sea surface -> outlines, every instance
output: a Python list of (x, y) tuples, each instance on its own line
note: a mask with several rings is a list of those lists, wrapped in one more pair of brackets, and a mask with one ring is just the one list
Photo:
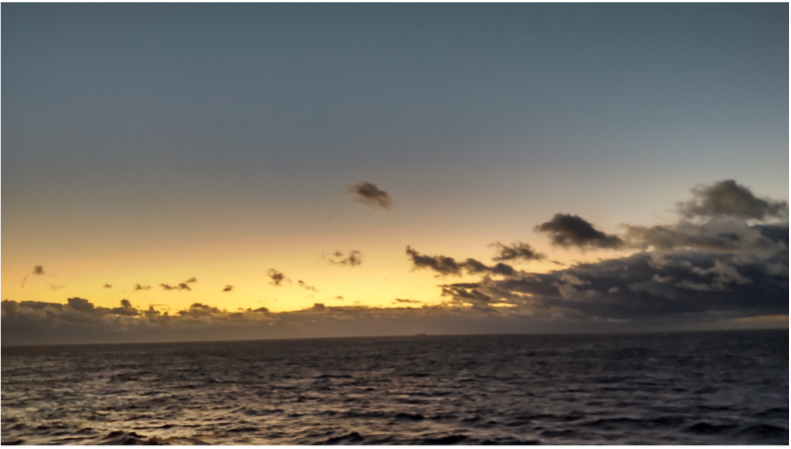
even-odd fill
[(132, 443), (293, 445), (316, 444), (564, 444), (789, 444), (789, 339), (788, 330), (615, 335), (543, 335), (433, 336), (194, 343), (2, 347), (2, 444), (115, 444)]

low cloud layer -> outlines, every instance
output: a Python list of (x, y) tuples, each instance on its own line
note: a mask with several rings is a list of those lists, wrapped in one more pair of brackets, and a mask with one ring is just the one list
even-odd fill
[(392, 202), (388, 193), (382, 190), (375, 184), (364, 181), (348, 187), (348, 191), (354, 196), (354, 201), (364, 204), (387, 209), (388, 208), (392, 207)]
[[(231, 311), (199, 303), (173, 313), (135, 307), (127, 300), (121, 301), (120, 306), (111, 308), (99, 307), (82, 298), (69, 298), (66, 304), (26, 301), (2, 300), (2, 341), (4, 345), (25, 344), (189, 341), (204, 340), (238, 340), (280, 338), (317, 338), (321, 337), (434, 334), (550, 333), (557, 332), (593, 332), (709, 329), (753, 327), (764, 322), (771, 328), (783, 323), (774, 317), (756, 316), (746, 319), (712, 315), (706, 323), (683, 316), (647, 317), (629, 322), (592, 318), (582, 320), (551, 315), (552, 308), (535, 313), (520, 307), (466, 307), (452, 300), (433, 305), (380, 308), (357, 306), (335, 307), (317, 303), (307, 309), (289, 312), (274, 313), (263, 307)], [(485, 295), (478, 295), (481, 301), (485, 302)]]
[(624, 245), (623, 241), (618, 237), (614, 235), (609, 235), (597, 230), (587, 221), (576, 215), (557, 213), (550, 221), (536, 226), (535, 230), (549, 235), (553, 245), (564, 247), (577, 247), (581, 249), (619, 249)]
[(436, 272), (441, 276), (452, 275), (461, 275), (463, 270), (470, 274), (478, 274), (485, 273), (494, 275), (513, 276), (517, 274), (516, 270), (509, 265), (502, 263), (498, 263), (493, 266), (488, 266), (474, 259), (470, 258), (460, 262), (450, 257), (440, 255), (432, 256), (421, 254), (410, 247), (406, 247), (406, 253), (413, 265), (413, 268), (418, 269), (426, 268)]

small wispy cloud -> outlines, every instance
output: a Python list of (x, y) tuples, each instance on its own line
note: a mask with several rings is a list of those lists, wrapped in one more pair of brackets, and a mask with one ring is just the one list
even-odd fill
[(319, 291), (313, 286), (311, 286), (307, 284), (301, 280), (297, 280), (298, 286), (299, 286), (306, 289), (307, 290), (317, 292)]
[(278, 271), (274, 269), (270, 269), (267, 273), (271, 280), (270, 284), (275, 286), (279, 286), (281, 285), (283, 281), (287, 279), (283, 273)]
[(360, 265), (362, 263), (363, 253), (357, 250), (351, 250), (348, 255), (344, 255), (343, 251), (335, 251), (328, 259), (331, 264), (338, 265), (348, 266), (352, 267)]

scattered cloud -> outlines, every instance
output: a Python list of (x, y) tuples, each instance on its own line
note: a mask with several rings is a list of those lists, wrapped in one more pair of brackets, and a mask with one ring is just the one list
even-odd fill
[(48, 286), (54, 291), (56, 291), (66, 287), (63, 285), (58, 285), (50, 283), (47, 283)]
[(339, 300), (343, 300), (344, 298), (343, 296), (339, 295), (337, 296), (333, 299)]
[(144, 290), (148, 290), (152, 287), (149, 285), (144, 285), (144, 286), (138, 283), (135, 287), (134, 289), (135, 291)]
[(423, 302), (421, 301), (409, 299), (406, 299), (396, 298), (394, 301), (398, 303), (417, 304), (419, 304)]
[(107, 289), (108, 288), (112, 288), (112, 285), (108, 283), (105, 283), (103, 286), (103, 288)]
[(32, 274), (35, 275), (44, 275), (45, 273), (43, 266), (39, 265), (37, 266), (35, 266), (33, 271)]
[(364, 204), (385, 208), (389, 208), (392, 206), (392, 202), (388, 193), (378, 188), (376, 184), (363, 181), (359, 183), (348, 187), (348, 191), (354, 195), (354, 201)]
[(463, 269), (470, 274), (477, 274), (482, 273), (497, 274), (505, 276), (512, 276), (517, 274), (515, 270), (510, 265), (499, 263), (493, 266), (488, 266), (474, 259), (469, 258), (462, 262), (458, 262), (453, 258), (441, 255), (435, 256), (422, 255), (407, 245), (406, 253), (409, 257), (415, 269), (420, 268), (427, 268), (440, 274), (440, 276), (451, 275), (461, 275)]
[(197, 281), (196, 277), (193, 277), (191, 278), (184, 282), (186, 283), (196, 283)]
[(287, 279), (283, 273), (278, 271), (274, 269), (270, 269), (269, 271), (268, 269), (268, 275), (271, 279), (270, 284), (276, 286), (280, 286), (283, 281)]
[(619, 249), (624, 245), (623, 241), (618, 237), (613, 235), (608, 235), (595, 229), (590, 223), (578, 216), (574, 215), (557, 213), (550, 221), (536, 226), (535, 230), (539, 232), (543, 232), (550, 235), (552, 243), (557, 246), (568, 247), (575, 246), (581, 249)]
[(497, 248), (497, 255), (491, 260), (496, 261), (513, 261), (521, 259), (527, 261), (540, 260), (545, 259), (545, 255), (534, 250), (529, 244), (521, 242), (512, 243), (509, 247), (501, 243), (497, 242), (489, 245)]
[(360, 251), (355, 250), (351, 250), (346, 257), (342, 251), (335, 251), (328, 259), (331, 264), (341, 265), (353, 267), (361, 264), (363, 255)]
[(231, 292), (233, 290), (233, 286), (231, 285), (227, 285), (223, 288), (222, 292)]

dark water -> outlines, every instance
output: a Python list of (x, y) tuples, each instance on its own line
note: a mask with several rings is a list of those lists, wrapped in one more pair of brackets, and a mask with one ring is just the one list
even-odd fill
[(445, 336), (138, 345), (2, 347), (2, 443), (46, 444), (163, 442), (174, 444), (571, 444), (789, 444), (788, 331), (742, 331), (738, 332), (584, 336)]

